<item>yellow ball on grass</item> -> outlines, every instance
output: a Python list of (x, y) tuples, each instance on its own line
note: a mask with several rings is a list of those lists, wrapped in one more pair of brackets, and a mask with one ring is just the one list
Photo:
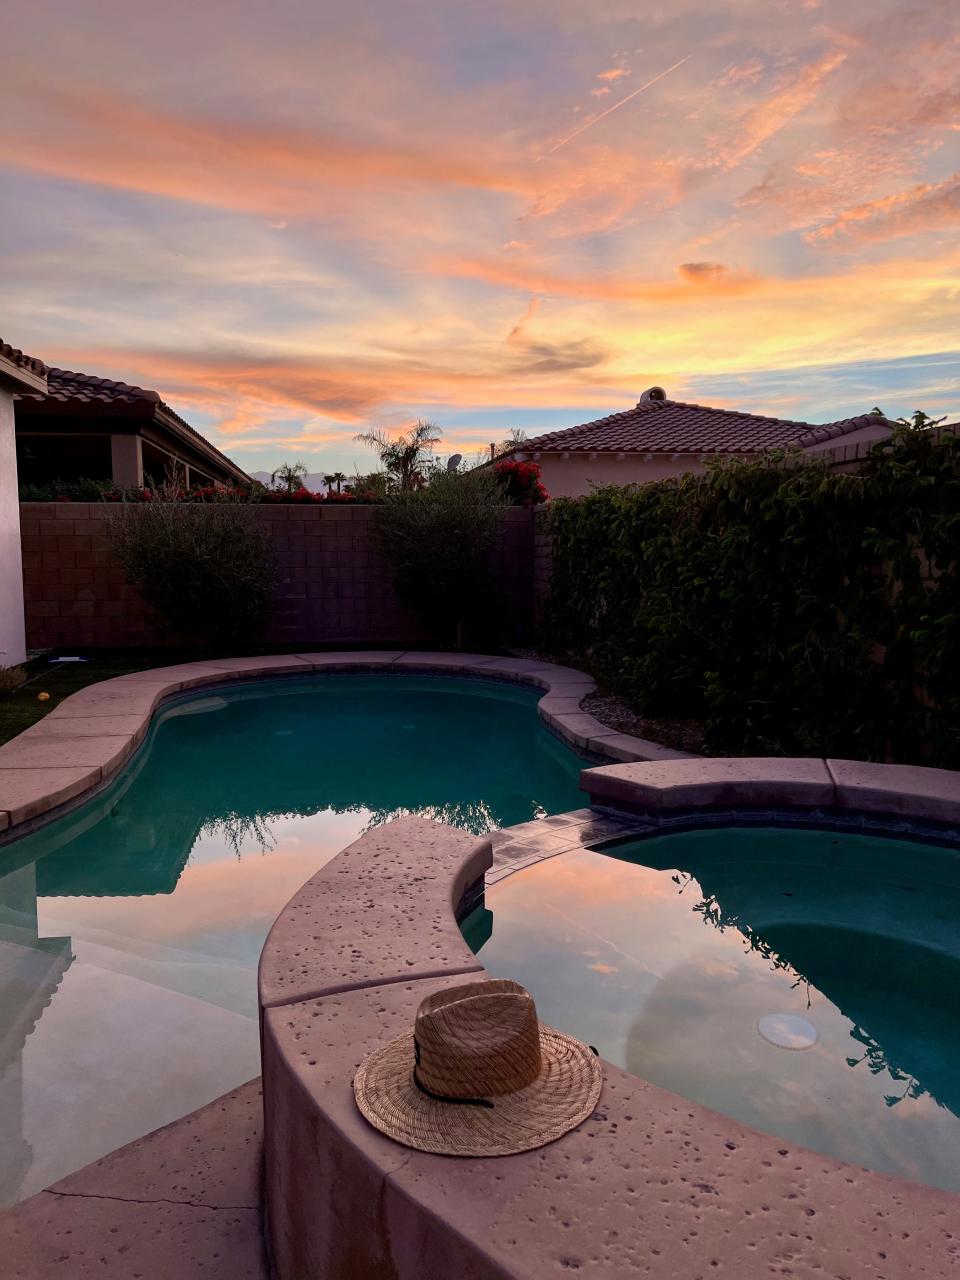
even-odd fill
[(37, 696), (38, 701), (44, 702), (50, 700), (50, 694), (47, 692), (40, 692)]

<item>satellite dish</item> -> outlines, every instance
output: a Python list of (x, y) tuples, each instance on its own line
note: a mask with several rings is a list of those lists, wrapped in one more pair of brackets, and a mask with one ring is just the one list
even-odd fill
[(462, 460), (462, 454), (457, 453), (453, 455), (448, 459), (447, 466), (447, 472), (453, 472), (457, 470)]

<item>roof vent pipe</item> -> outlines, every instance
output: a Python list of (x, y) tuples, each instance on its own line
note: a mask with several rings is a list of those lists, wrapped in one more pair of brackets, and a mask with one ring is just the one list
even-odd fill
[(667, 400), (665, 389), (655, 386), (644, 391), (640, 398), (639, 404), (647, 404), (653, 402), (663, 403)]

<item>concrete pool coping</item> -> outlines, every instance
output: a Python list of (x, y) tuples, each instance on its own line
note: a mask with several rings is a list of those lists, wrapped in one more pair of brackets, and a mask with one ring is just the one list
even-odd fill
[(211, 660), (156, 668), (97, 682), (69, 696), (43, 719), (0, 747), (0, 838), (18, 835), (25, 824), (49, 818), (78, 803), (118, 774), (145, 738), (154, 715), (165, 701), (185, 692), (236, 681), (342, 672), (421, 672), (479, 677), (526, 684), (545, 691), (538, 703), (538, 715), (547, 727), (574, 749), (594, 757), (620, 761), (688, 759), (685, 753), (615, 731), (579, 709), (581, 699), (596, 688), (595, 681), (580, 671), (548, 662), (491, 655), (399, 650), (329, 652)]
[(497, 1159), (458, 1159), (421, 1153), (396, 1144), (366, 1123), (353, 1101), (352, 1075), (367, 1052), (411, 1028), (419, 1001), (438, 989), (487, 975), (458, 930), (456, 913), (494, 864), (492, 842), (419, 818), (405, 818), (364, 835), (308, 881), (280, 915), (264, 947), (260, 975), (265, 1121), (265, 1205), (272, 1256), (278, 1280), (329, 1280), (366, 1275), (402, 1280), (440, 1280), (461, 1274), (475, 1280), (537, 1280), (578, 1270), (599, 1276), (709, 1276), (725, 1268), (742, 1280), (781, 1274), (931, 1280), (953, 1274), (960, 1254), (952, 1228), (960, 1209), (959, 1196), (849, 1165), (749, 1128), (604, 1062), (604, 1086), (596, 1111), (579, 1128), (540, 1150)]

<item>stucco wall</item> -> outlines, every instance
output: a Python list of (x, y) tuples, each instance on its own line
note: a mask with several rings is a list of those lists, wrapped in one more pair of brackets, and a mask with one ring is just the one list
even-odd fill
[(565, 461), (561, 455), (541, 454), (538, 460), (541, 470), (541, 479), (550, 497), (581, 496), (589, 493), (593, 485), (623, 485), (645, 483), (664, 479), (691, 471), (703, 471), (699, 456), (681, 455), (674, 459), (669, 456), (655, 456), (650, 462), (645, 462), (642, 455), (628, 455), (620, 462), (615, 455), (599, 455), (591, 462), (587, 453), (572, 454)]
[(0, 666), (16, 665), (25, 659), (25, 643), (17, 471), (14, 425), (14, 405), (12, 389), (0, 379)]
[(869, 426), (849, 433), (838, 440), (833, 440), (811, 446), (804, 451), (813, 454), (825, 452), (835, 453), (840, 450), (862, 445), (868, 445), (890, 437), (891, 431), (879, 426)]
[[(416, 621), (399, 605), (390, 586), (388, 568), (377, 552), (373, 536), (376, 507), (263, 506), (252, 508), (268, 530), (279, 563), (281, 580), (266, 641), (272, 643), (386, 641), (412, 643), (426, 639)], [(104, 503), (25, 503), (20, 506), (28, 641), (32, 647), (159, 645), (175, 643), (177, 639), (158, 624), (111, 554), (107, 526), (112, 508)], [(522, 639), (532, 614), (533, 511), (514, 507), (506, 515), (496, 562), (502, 613), (510, 638)]]

